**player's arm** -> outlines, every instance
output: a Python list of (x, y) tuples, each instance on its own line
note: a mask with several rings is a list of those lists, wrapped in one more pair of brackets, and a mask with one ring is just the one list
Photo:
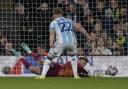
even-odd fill
[(50, 32), (50, 47), (52, 48), (54, 44), (54, 38), (55, 32), (54, 34), (54, 29), (51, 29)]
[(73, 28), (74, 26), (75, 30), (80, 31), (83, 35), (84, 33), (84, 35), (90, 43), (91, 39), (90, 36), (82, 26), (80, 23), (73, 23)]
[(50, 43), (49, 41), (50, 44), (51, 49), (54, 45), (54, 39), (56, 26), (56, 22), (54, 21), (52, 21), (49, 28), (50, 34)]

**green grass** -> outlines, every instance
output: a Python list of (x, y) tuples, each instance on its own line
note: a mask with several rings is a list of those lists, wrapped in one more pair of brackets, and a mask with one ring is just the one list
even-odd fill
[(79, 80), (76, 80), (72, 78), (68, 78), (66, 77), (67, 78), (53, 77), (55, 78), (51, 77), (47, 78), (43, 80), (37, 80), (33, 78), (19, 77), (21, 78), (17, 77), (19, 78), (11, 77), (2, 77), (4, 78), (0, 78), (0, 89), (128, 89), (128, 78), (83, 78)]

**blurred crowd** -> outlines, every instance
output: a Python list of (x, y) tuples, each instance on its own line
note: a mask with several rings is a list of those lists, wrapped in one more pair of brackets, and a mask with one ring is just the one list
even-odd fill
[[(128, 2), (127, 0), (13, 0), (12, 9), (13, 7), (13, 18), (15, 18), (16, 26), (18, 34), (18, 39), (14, 40), (19, 40), (20, 42), (24, 42), (28, 44), (31, 48), (34, 48), (34, 45), (39, 44), (45, 44), (45, 45), (48, 51), (49, 49), (49, 25), (52, 20), (52, 9), (55, 7), (60, 7), (63, 11), (64, 16), (71, 19), (75, 22), (77, 23), (81, 23), (81, 24), (90, 35), (90, 36), (92, 40), (90, 43), (86, 42), (86, 38), (80, 33), (76, 31), (78, 42), (78, 55), (128, 55), (128, 4), (127, 6)], [(8, 40), (8, 38), (4, 35), (3, 34), (0, 38), (0, 52), (6, 54), (10, 54), (8, 49), (15, 44), (17, 44)]]

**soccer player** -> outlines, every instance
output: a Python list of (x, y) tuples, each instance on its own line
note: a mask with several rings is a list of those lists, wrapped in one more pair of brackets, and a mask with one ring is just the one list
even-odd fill
[[(77, 63), (78, 57), (77, 59), (76, 52), (77, 42), (76, 37), (74, 31), (74, 29), (79, 31), (83, 33), (89, 40), (91, 40), (90, 37), (83, 27), (78, 23), (73, 23), (73, 21), (69, 19), (63, 17), (62, 14), (62, 10), (58, 8), (54, 8), (53, 13), (53, 21), (51, 23), (49, 29), (50, 27), (50, 48), (51, 48), (49, 52), (47, 57), (44, 62), (42, 73), (41, 75), (36, 78), (39, 79), (44, 79), (50, 67), (51, 61), (55, 58), (60, 56), (64, 50), (69, 51), (71, 55), (72, 59), (71, 64), (73, 72), (73, 74), (75, 79), (80, 79), (79, 75), (78, 77), (77, 68)], [(55, 37), (57, 38), (54, 38)]]
[[(61, 64), (58, 62), (54, 62), (52, 61), (51, 65), (50, 63), (50, 68), (46, 76), (51, 77), (57, 77), (55, 76), (64, 77), (69, 77), (73, 76), (73, 74), (70, 62), (69, 61), (65, 62), (67, 63)], [(17, 61), (19, 62), (23, 62), (22, 63), (25, 67), (26, 69), (30, 70), (30, 72), (35, 74), (40, 75), (42, 71), (42, 66), (33, 66), (32, 64), (25, 60), (25, 57), (21, 56), (20, 52), (18, 52), (12, 48), (11, 49), (10, 51), (17, 57)], [(85, 76), (87, 75), (87, 72), (83, 69), (87, 62), (87, 58), (85, 57), (81, 57), (83, 56), (79, 57), (78, 63), (77, 67), (78, 65), (78, 73), (79, 75), (84, 77)], [(6, 66), (2, 68), (2, 72), (7, 75), (14, 74), (12, 73), (16, 71), (12, 70), (14, 69), (8, 66)], [(35, 52), (32, 52), (28, 46), (26, 45), (28, 44), (22, 43), (22, 46), (23, 48), (27, 53), (31, 51), (31, 53), (34, 53)], [(42, 61), (41, 63), (43, 63), (44, 59), (43, 61), (43, 57), (42, 58), (37, 60), (37, 58), (41, 58), (37, 56), (33, 56), (32, 54), (30, 55), (37, 61), (40, 61), (38, 60)], [(45, 48), (40, 48), (40, 45), (39, 47), (42, 51), (43, 52), (39, 51), (41, 53), (38, 54), (43, 54), (45, 53), (44, 49)], [(29, 49), (29, 51), (25, 50), (28, 49)]]
[(44, 57), (48, 55), (48, 51), (47, 53), (45, 46), (41, 44), (37, 44), (35, 49), (32, 51), (26, 43), (21, 43), (21, 45), (24, 50), (25, 51), (30, 55), (36, 60), (41, 63), (42, 61), (43, 63), (42, 59), (43, 61)]

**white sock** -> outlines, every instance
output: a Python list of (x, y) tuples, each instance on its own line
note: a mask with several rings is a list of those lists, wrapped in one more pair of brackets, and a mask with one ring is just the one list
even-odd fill
[(78, 76), (77, 71), (77, 61), (76, 60), (72, 60), (71, 63), (72, 68), (74, 76), (74, 77), (77, 76)]
[(43, 66), (42, 75), (45, 76), (46, 76), (47, 73), (50, 67), (50, 65), (51, 61), (48, 59), (47, 58), (44, 62)]

